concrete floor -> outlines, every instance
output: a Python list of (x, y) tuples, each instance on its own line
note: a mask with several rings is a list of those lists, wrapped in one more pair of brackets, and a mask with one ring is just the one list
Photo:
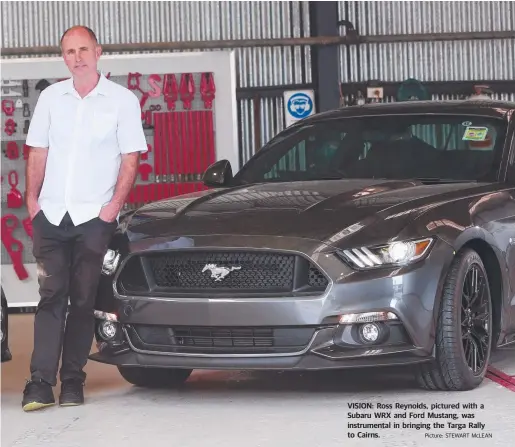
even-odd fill
[[(413, 382), (410, 375), (394, 369), (308, 373), (195, 372), (182, 391), (159, 391), (133, 388), (121, 379), (115, 368), (90, 362), (87, 367), (86, 406), (66, 408), (53, 407), (40, 412), (23, 413), (21, 409), (21, 391), (27, 376), (32, 343), (33, 315), (11, 315), (10, 332), (13, 361), (2, 364), (2, 430), (1, 437), (2, 447), (31, 446), (71, 447), (164, 445), (186, 447), (265, 447), (393, 446), (398, 447), (437, 446), (442, 440), (425, 438), (425, 433), (442, 434), (445, 444), (456, 446), (512, 446), (515, 433), (515, 393), (488, 379), (477, 390), (461, 393), (432, 393), (420, 391)], [(379, 439), (348, 437), (348, 432), (357, 434), (360, 430), (348, 428), (348, 422), (386, 422), (373, 419), (365, 420), (348, 419), (348, 403), (392, 403), (475, 403), (486, 408), (462, 412), (475, 414), (475, 421), (485, 424), (484, 429), (447, 429), (448, 418), (440, 420), (445, 429), (418, 430), (414, 428), (366, 429), (361, 432), (378, 433)], [(515, 348), (496, 353), (493, 365), (511, 376), (515, 375)], [(446, 438), (446, 433), (469, 433), (468, 439)], [(408, 419), (404, 423), (434, 423), (434, 419)], [(492, 438), (480, 439), (471, 437), (473, 433), (491, 434)], [(460, 417), (455, 423), (469, 423)], [(453, 410), (434, 410), (441, 412), (457, 412)]]

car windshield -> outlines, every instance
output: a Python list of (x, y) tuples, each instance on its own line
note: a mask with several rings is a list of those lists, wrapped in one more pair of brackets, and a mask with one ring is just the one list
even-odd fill
[(248, 162), (235, 177), (236, 184), (268, 182), (283, 182), (330, 179), (417, 179), (431, 181), (488, 181), (495, 180), (500, 162), (507, 124), (503, 120), (479, 116), (449, 115), (432, 115), (390, 115), (363, 117), (340, 118), (291, 127), (275, 137)]

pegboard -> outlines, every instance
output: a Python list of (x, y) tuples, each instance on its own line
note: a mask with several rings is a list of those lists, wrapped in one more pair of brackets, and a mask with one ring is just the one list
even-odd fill
[[(42, 88), (42, 85), (38, 85), (38, 80), (24, 80), (14, 81), (10, 80), (8, 81), (1, 81), (1, 93), (2, 104), (1, 123), (2, 141), (24, 140), (27, 133), (31, 115), (39, 96), (39, 90), (35, 87)], [(11, 134), (5, 125), (10, 122), (15, 122), (14, 133)]]
[[(41, 86), (38, 80), (1, 81), (1, 131), (2, 135), (1, 142), (1, 208), (3, 221), (8, 215), (15, 216), (17, 224), (12, 236), (22, 244), (21, 256), (23, 264), (35, 263), (32, 253), (32, 240), (25, 230), (22, 222), (29, 216), (24, 202), (25, 190), (25, 161), (26, 151), (24, 151), (25, 140), (33, 110), (37, 102)], [(1, 249), (1, 265), (12, 264), (11, 258), (2, 242)], [(9, 126), (14, 122), (17, 126)], [(10, 133), (11, 128), (15, 131)], [(10, 186), (11, 182), (15, 187)]]
[[(128, 88), (128, 73), (140, 72), (140, 87), (145, 92), (154, 91), (150, 75), (158, 73), (163, 81), (164, 74), (174, 73), (179, 90), (182, 73), (191, 73), (195, 87), (190, 110), (185, 107), (179, 91), (174, 110), (169, 110), (165, 98), (149, 96), (143, 109), (161, 105), (158, 127), (160, 134), (156, 137), (155, 121), (157, 113), (152, 118), (152, 125), (144, 130), (148, 144), (171, 135), (168, 125), (179, 121), (184, 114), (192, 117), (181, 121), (187, 124), (179, 142), (168, 143), (168, 147), (179, 148), (179, 166), (172, 168), (181, 172), (162, 172), (157, 176), (151, 171), (146, 180), (138, 176), (135, 187), (130, 195), (132, 200), (125, 208), (136, 208), (145, 202), (202, 189), (199, 172), (202, 164), (184, 164), (184, 152), (188, 150), (188, 144), (194, 144), (196, 154), (204, 155), (208, 146), (216, 158), (229, 160), (235, 172), (240, 169), (238, 150), (238, 124), (236, 56), (233, 50), (202, 52), (147, 53), (135, 55), (103, 55), (99, 62), (98, 69), (113, 81)], [(12, 163), (2, 154), (2, 174), (8, 174), (8, 169), (17, 168), (20, 193), (24, 194), (25, 180), (25, 161), (21, 158), (26, 135), (23, 131), (26, 119), (30, 120), (42, 87), (60, 80), (69, 78), (70, 74), (61, 57), (42, 57), (38, 58), (13, 58), (2, 61), (1, 92), (7, 95), (12, 90), (21, 94), (22, 104), (27, 102), (30, 116), (23, 117), (23, 109), (14, 111), (13, 119), (17, 122), (16, 134), (10, 135), (5, 134), (5, 114), (1, 112), (2, 152), (6, 147), (6, 142), (17, 141), (20, 153), (19, 160)], [(11, 213), (18, 217), (20, 224), (13, 235), (23, 243), (22, 260), (30, 278), (20, 281), (10, 262), (2, 243), (2, 286), (10, 307), (36, 305), (39, 299), (36, 266), (32, 257), (32, 242), (20, 223), (28, 216), (25, 207), (10, 209), (6, 206), (7, 193), (10, 188), (5, 176), (2, 188), (2, 215)], [(216, 88), (215, 99), (209, 108), (204, 102), (200, 86), (200, 78), (202, 73), (212, 73)], [(200, 142), (191, 137), (192, 129), (207, 129), (211, 137)], [(155, 166), (154, 155), (152, 150), (142, 162)], [(20, 100), (19, 96), (3, 96), (2, 99)], [(141, 99), (142, 93), (134, 90), (136, 96)], [(29, 91), (24, 97), (24, 89)], [(19, 82), (23, 85), (11, 85)]]
[[(205, 83), (210, 79), (214, 88), (213, 73), (191, 73), (186, 75), (186, 81), (190, 77), (195, 90), (185, 96), (181, 89), (184, 75), (180, 73), (173, 73), (176, 90), (176, 98), (172, 101), (164, 96), (165, 74), (128, 74), (124, 76), (111, 76), (107, 73), (108, 79), (132, 90), (142, 105), (142, 121), (149, 151), (143, 155), (134, 188), (128, 199), (126, 207), (205, 188), (200, 184), (201, 172), (191, 172), (177, 173), (160, 170), (156, 174), (156, 166), (160, 164), (155, 158), (156, 137), (155, 133), (156, 123), (166, 123), (165, 129), (161, 126), (160, 134), (161, 152), (164, 147), (171, 153), (166, 155), (169, 162), (166, 167), (173, 169), (174, 148), (181, 153), (177, 155), (179, 162), (185, 158), (184, 147), (178, 149), (179, 141), (166, 141), (163, 146), (163, 138), (170, 140), (171, 135), (181, 134), (183, 144), (190, 144), (186, 149), (191, 152), (187, 157), (205, 157), (210, 162), (214, 161), (214, 147), (212, 143), (208, 154), (206, 147), (200, 147), (215, 141), (214, 108), (216, 94), (206, 95)], [(32, 253), (32, 241), (22, 222), (29, 217), (24, 203), (25, 187), (25, 172), (27, 155), (25, 141), (33, 111), (36, 105), (40, 92), (60, 79), (42, 79), (16, 80), (2, 81), (2, 112), (1, 116), (2, 142), (2, 160), (1, 167), (2, 183), (1, 196), (2, 216), (12, 215), (16, 217), (18, 224), (12, 236), (23, 245), (22, 258), (23, 264), (35, 263)], [(11, 257), (2, 243), (2, 265), (12, 264)], [(179, 124), (188, 130), (179, 132), (172, 127)], [(208, 132), (213, 135), (193, 135), (192, 132)], [(192, 114), (196, 120), (193, 126)], [(160, 187), (153, 188), (158, 182)], [(207, 112), (200, 116), (198, 112)], [(206, 168), (206, 163), (202, 163), (202, 167)], [(16, 125), (13, 130), (13, 121)], [(196, 142), (195, 148), (192, 142)]]

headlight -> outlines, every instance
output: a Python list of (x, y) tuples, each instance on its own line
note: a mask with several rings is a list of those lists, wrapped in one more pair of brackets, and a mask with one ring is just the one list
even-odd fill
[(433, 244), (433, 239), (429, 238), (416, 240), (392, 242), (394, 243), (379, 246), (348, 249), (337, 252), (337, 254), (353, 267), (361, 269), (368, 269), (382, 267), (401, 266), (413, 263), (425, 257), (428, 253)]
[(112, 249), (108, 249), (104, 257), (102, 272), (105, 275), (111, 275), (115, 272), (119, 262), (120, 258), (120, 254)]

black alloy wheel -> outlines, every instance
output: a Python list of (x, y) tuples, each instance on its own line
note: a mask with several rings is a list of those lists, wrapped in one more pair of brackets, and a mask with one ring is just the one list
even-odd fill
[(467, 364), (475, 376), (480, 375), (484, 368), (487, 358), (491, 341), (490, 332), (490, 320), (491, 308), (490, 301), (487, 291), (487, 279), (480, 265), (476, 264), (472, 264), (467, 272), (463, 286), (461, 316), (461, 325), (463, 348)]
[(492, 344), (492, 300), (488, 276), (481, 258), (473, 249), (465, 248), (456, 255), (451, 265), (444, 284), (440, 302), (437, 301), (438, 309), (435, 340), (435, 357), (433, 362), (422, 364), (417, 368), (416, 377), (420, 386), (426, 390), (460, 391), (470, 390), (479, 386), (484, 379), (489, 363)]

